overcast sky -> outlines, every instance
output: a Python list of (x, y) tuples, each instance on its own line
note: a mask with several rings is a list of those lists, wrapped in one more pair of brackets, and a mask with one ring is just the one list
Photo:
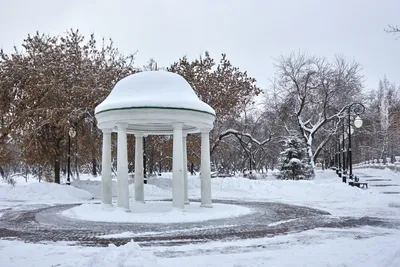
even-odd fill
[(362, 64), (367, 89), (376, 88), (379, 80), (385, 75), (391, 80), (400, 84), (400, 40), (384, 32), (388, 24), (400, 25), (400, 0), (230, 0), (151, 0), (111, 1), (71, 0), (67, 1), (47, 0), (0, 0), (0, 47), (10, 53), (13, 45), (19, 46), (27, 34), (37, 31), (54, 35), (66, 32), (68, 28), (78, 28), (86, 35), (94, 32), (97, 37), (112, 38), (122, 53), (130, 53), (138, 51), (136, 64), (142, 66), (152, 57), (162, 66), (166, 66), (185, 55), (192, 59), (207, 50), (216, 59), (222, 53), (226, 53), (233, 64), (244, 70), (257, 79), (260, 87), (266, 88), (274, 74), (274, 58), (296, 51), (304, 51), (310, 54), (331, 58), (337, 53)]

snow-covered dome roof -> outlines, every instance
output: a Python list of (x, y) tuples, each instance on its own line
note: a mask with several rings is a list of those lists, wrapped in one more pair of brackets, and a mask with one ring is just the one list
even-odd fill
[(185, 109), (208, 113), (215, 116), (215, 111), (207, 104), (201, 101), (187, 81), (181, 76), (172, 72), (162, 71), (147, 71), (130, 75), (122, 79), (115, 85), (110, 94), (103, 102), (96, 107), (95, 112), (96, 114), (118, 109), (142, 108)]
[(117, 125), (123, 124), (127, 126), (127, 131), (131, 133), (156, 134), (171, 134), (173, 131), (174, 124), (182, 124), (184, 133), (194, 133), (198, 132), (202, 129), (212, 129), (215, 118), (215, 111), (207, 104), (200, 100), (188, 82), (181, 76), (174, 73), (163, 71), (147, 71), (130, 75), (122, 79), (116, 84), (107, 98), (95, 108), (95, 115), (98, 122), (98, 127), (102, 129), (111, 129), (115, 130)]

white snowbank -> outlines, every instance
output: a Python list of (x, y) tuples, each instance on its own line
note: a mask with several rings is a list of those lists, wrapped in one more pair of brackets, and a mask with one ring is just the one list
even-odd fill
[(131, 232), (121, 232), (123, 233), (114, 234), (102, 235), (96, 237), (98, 238), (111, 239), (115, 238), (113, 239), (124, 238), (131, 238), (136, 236), (139, 235)]
[[(400, 252), (399, 231), (388, 231), (391, 233), (383, 233), (379, 236), (374, 236), (375, 228), (364, 228), (359, 230), (347, 229), (315, 229), (285, 236), (278, 236), (271, 238), (258, 239), (236, 240), (232, 242), (212, 242), (205, 244), (193, 244), (187, 246), (156, 248), (150, 250), (159, 252), (160, 248), (167, 252), (184, 251), (189, 255), (195, 256), (171, 257), (160, 259), (158, 263), (172, 267), (178, 266), (193, 267), (250, 267), (273, 266), (296, 267), (340, 267), (344, 266), (359, 267), (400, 267)], [(198, 255), (200, 251), (208, 251), (202, 255)]]
[[(172, 188), (168, 189), (163, 189), (155, 185), (149, 184), (144, 184), (144, 192), (145, 200), (153, 199), (159, 199), (172, 198)], [(96, 199), (101, 199), (101, 181), (97, 180), (74, 180), (71, 184), (75, 187), (89, 192), (93, 194)], [(117, 181), (113, 179), (112, 184), (112, 196), (117, 198)], [(131, 198), (134, 198), (135, 194), (134, 184), (129, 184), (129, 193)]]
[(157, 259), (152, 253), (147, 251), (143, 251), (140, 246), (133, 241), (131, 241), (125, 245), (117, 247), (114, 245), (109, 245), (109, 247), (103, 249), (88, 262), (87, 267), (109, 267), (113, 266), (124, 267), (155, 267), (162, 266), (157, 263)]
[(182, 210), (173, 208), (171, 202), (152, 201), (145, 203), (131, 202), (130, 204), (131, 212), (127, 212), (121, 209), (114, 207), (105, 207), (101, 205), (93, 204), (84, 204), (67, 210), (62, 212), (62, 215), (68, 217), (81, 220), (94, 221), (117, 222), (135, 222), (142, 223), (146, 222), (153, 223), (171, 223), (186, 222), (203, 221), (215, 219), (229, 218), (233, 217), (242, 216), (251, 213), (251, 209), (242, 206), (223, 204), (213, 204), (213, 208), (201, 208), (198, 203), (193, 203), (185, 206), (185, 210)]
[[(153, 267), (168, 266), (175, 267), (179, 266), (192, 267), (259, 267), (263, 266), (310, 267), (328, 266), (333, 267), (345, 266), (360, 267), (399, 267), (400, 260), (399, 231), (372, 227), (363, 227), (355, 229), (315, 229), (304, 232), (270, 238), (237, 240), (226, 242), (215, 241), (203, 244), (191, 244), (183, 246), (153, 247), (140, 248), (137, 244), (131, 242), (124, 246), (117, 247), (113, 245), (105, 248), (72, 246), (65, 242), (42, 244), (25, 243), (21, 241), (10, 241), (0, 240), (0, 266), (17, 267), (57, 266), (62, 267), (112, 267), (116, 266), (123, 267)], [(155, 257), (153, 253), (162, 254), (163, 258)]]
[[(382, 190), (395, 190), (399, 191), (400, 187), (393, 187), (392, 189), (377, 187), (371, 187), (365, 190), (350, 186), (342, 181), (332, 170), (326, 170), (324, 171), (318, 171), (314, 180), (306, 181), (258, 180), (252, 180), (244, 178), (216, 178), (212, 179), (212, 190), (213, 198), (220, 199), (237, 199), (251, 201), (275, 201), (291, 204), (308, 206), (325, 210), (337, 216), (373, 216), (400, 217), (400, 208), (395, 208), (400, 205), (399, 195), (393, 195), (381, 194)], [(376, 174), (376, 178), (392, 178), (391, 183), (395, 183), (400, 184), (400, 174), (387, 170), (363, 170), (363, 172), (371, 176)], [(191, 176), (188, 180), (189, 193), (189, 197), (194, 198), (200, 198), (200, 178)], [(361, 170), (355, 170), (359, 174)]]
[(27, 201), (31, 202), (54, 203), (79, 202), (85, 200), (89, 200), (94, 197), (91, 193), (68, 185), (63, 185), (52, 183), (43, 182), (39, 183), (18, 184), (14, 187), (8, 185), (4, 186), (0, 186), (0, 200), (15, 201)]
[(105, 248), (72, 246), (67, 242), (50, 242), (47, 244), (39, 244), (27, 243), (19, 241), (8, 241), (0, 240), (0, 267), (48, 267), (52, 266), (63, 267), (154, 267), (160, 267), (155, 256), (152, 252), (142, 250), (139, 245), (132, 241), (123, 246), (118, 247), (111, 245)]

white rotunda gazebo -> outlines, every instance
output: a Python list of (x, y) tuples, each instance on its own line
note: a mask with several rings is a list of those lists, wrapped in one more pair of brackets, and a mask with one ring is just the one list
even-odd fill
[(183, 208), (188, 202), (187, 165), (187, 157), (186, 136), (190, 133), (201, 133), (201, 207), (212, 207), (211, 190), (209, 133), (213, 126), (215, 118), (215, 111), (208, 105), (200, 100), (186, 80), (180, 75), (164, 71), (149, 71), (138, 73), (125, 77), (116, 84), (107, 98), (94, 109), (99, 128), (103, 131), (102, 164), (102, 203), (112, 205), (111, 154), (111, 133), (116, 131), (118, 135), (117, 158), (117, 206), (129, 210), (128, 170), (127, 147), (127, 134), (135, 134), (135, 201), (144, 202), (143, 142), (143, 136), (152, 135), (173, 135), (173, 183), (172, 194), (174, 207)]

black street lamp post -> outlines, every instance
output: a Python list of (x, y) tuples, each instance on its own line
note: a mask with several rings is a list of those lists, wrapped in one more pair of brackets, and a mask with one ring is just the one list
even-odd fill
[(67, 176), (67, 180), (66, 184), (68, 185), (72, 184), (70, 183), (71, 167), (71, 138), (74, 138), (76, 135), (76, 131), (74, 127), (70, 127), (69, 129), (68, 138), (68, 164), (67, 169), (68, 167)]
[(349, 145), (348, 143), (349, 149), (348, 147), (349, 155), (349, 179), (354, 179), (352, 171), (352, 149), (351, 136), (354, 129), (351, 124), (350, 122), (351, 116), (351, 112), (352, 112), (357, 115), (356, 116), (353, 122), (353, 123), (356, 128), (360, 128), (362, 126), (363, 122), (359, 115), (363, 114), (365, 110), (365, 107), (360, 103), (355, 103), (350, 106), (349, 105), (348, 115), (349, 125), (348, 123), (348, 127)]
[(251, 150), (252, 146), (251, 142), (248, 143), (249, 153), (249, 160), (250, 158), (249, 165), (249, 169), (250, 167), (249, 173), (251, 176), (252, 172), (252, 157)]
[(342, 182), (346, 183), (347, 176), (346, 163), (346, 157), (345, 140), (345, 121), (343, 118), (342, 133)]
[(342, 177), (342, 172), (341, 167), (342, 169), (341, 162), (341, 154), (340, 139), (338, 143), (337, 141), (336, 147), (337, 151), (337, 173), (340, 178)]
[[(346, 176), (347, 178), (345, 164), (347, 163), (348, 167), (347, 168), (349, 172), (349, 179), (354, 180), (352, 169), (352, 143), (351, 136), (354, 131), (353, 124), (355, 128), (359, 128), (362, 126), (363, 122), (359, 115), (364, 114), (365, 108), (361, 103), (353, 103), (343, 109), (347, 112), (345, 118), (343, 118), (343, 152), (343, 170), (344, 174), (342, 178), (342, 182), (346, 182)], [(348, 125), (346, 125), (347, 129), (348, 142), (347, 157), (347, 161), (346, 161), (344, 152), (345, 150), (345, 122), (347, 116), (347, 121)], [(352, 115), (356, 117), (354, 119), (352, 122)]]

